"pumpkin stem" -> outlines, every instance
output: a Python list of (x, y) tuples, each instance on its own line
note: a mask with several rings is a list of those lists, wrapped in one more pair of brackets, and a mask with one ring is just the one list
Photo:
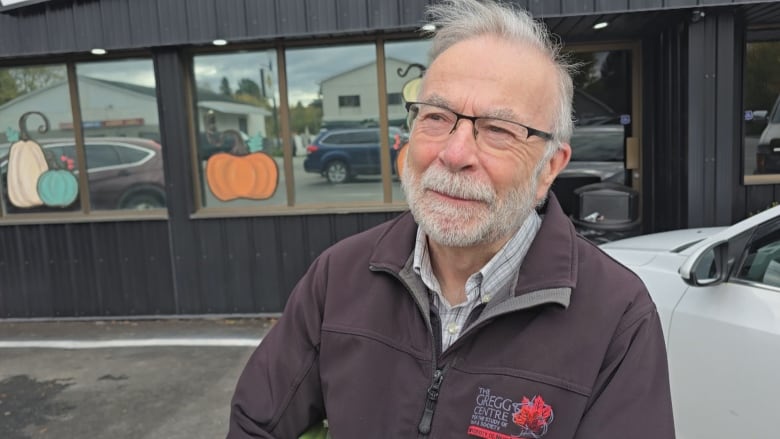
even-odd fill
[(20, 138), (25, 141), (30, 140), (30, 137), (26, 127), (27, 119), (30, 115), (34, 114), (39, 116), (44, 120), (44, 125), (38, 126), (38, 132), (42, 134), (48, 132), (49, 128), (49, 121), (43, 113), (36, 111), (30, 111), (22, 114), (19, 121), (20, 134)]

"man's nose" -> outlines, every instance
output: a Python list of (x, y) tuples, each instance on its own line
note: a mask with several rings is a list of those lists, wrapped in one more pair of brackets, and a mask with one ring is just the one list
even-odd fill
[(446, 166), (452, 171), (456, 171), (473, 166), (476, 162), (476, 156), (477, 148), (474, 124), (471, 120), (460, 118), (456, 123), (447, 140), (445, 146), (439, 153), (439, 157)]

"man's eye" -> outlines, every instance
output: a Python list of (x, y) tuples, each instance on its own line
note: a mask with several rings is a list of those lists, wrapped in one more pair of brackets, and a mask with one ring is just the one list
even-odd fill
[(484, 130), (492, 134), (499, 135), (504, 135), (513, 136), (516, 134), (506, 127), (500, 125), (494, 124), (486, 124)]
[(425, 113), (421, 113), (421, 118), (426, 121), (435, 122), (447, 122), (451, 119), (446, 113), (438, 112), (427, 112)]

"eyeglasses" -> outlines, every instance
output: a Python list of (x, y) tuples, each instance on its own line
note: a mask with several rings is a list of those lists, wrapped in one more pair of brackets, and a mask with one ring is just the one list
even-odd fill
[(478, 143), (494, 149), (507, 149), (515, 147), (519, 144), (525, 144), (530, 137), (535, 136), (548, 141), (554, 139), (552, 134), (515, 122), (492, 117), (467, 116), (453, 111), (445, 107), (433, 104), (418, 102), (407, 102), (406, 106), (407, 112), (407, 123), (411, 131), (418, 133), (434, 141), (442, 141), (456, 130), (458, 122), (462, 119), (470, 120), (473, 125), (473, 135)]

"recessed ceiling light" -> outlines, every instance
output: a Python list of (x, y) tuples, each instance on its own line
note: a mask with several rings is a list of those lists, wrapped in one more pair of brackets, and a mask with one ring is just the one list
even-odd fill
[(223, 39), (217, 39), (213, 40), (212, 44), (216, 46), (223, 46), (227, 45), (227, 41)]
[(597, 30), (606, 28), (610, 24), (607, 22), (599, 22), (593, 25), (593, 29)]
[(99, 48), (92, 48), (90, 52), (94, 55), (104, 55), (107, 53), (105, 49)]
[(421, 27), (421, 30), (429, 32), (432, 32), (436, 30), (436, 26), (433, 24), (426, 24)]

